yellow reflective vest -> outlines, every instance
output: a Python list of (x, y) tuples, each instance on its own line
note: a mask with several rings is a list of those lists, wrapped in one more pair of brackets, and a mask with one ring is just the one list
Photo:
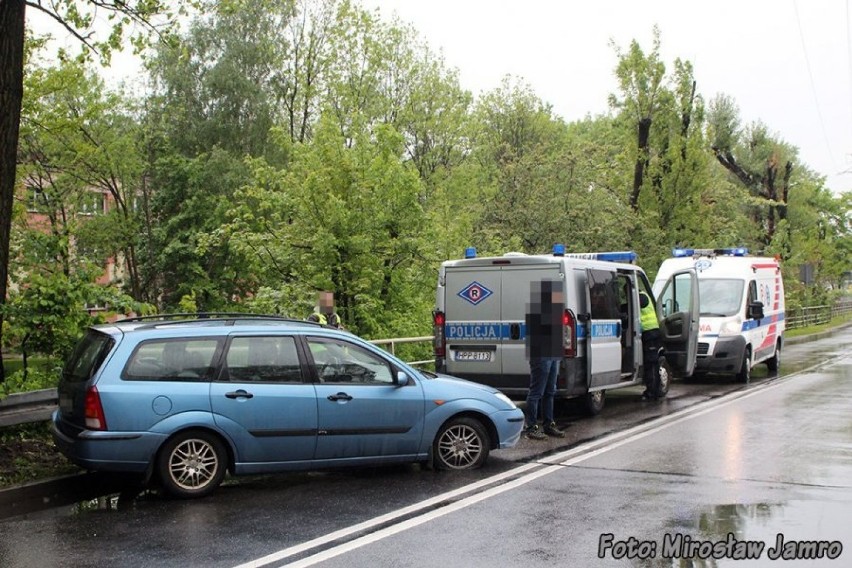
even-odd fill
[[(647, 305), (640, 310), (640, 322), (642, 331), (649, 331), (655, 329), (659, 329), (659, 325), (654, 304), (648, 299)], [(648, 298), (644, 294), (639, 295)]]

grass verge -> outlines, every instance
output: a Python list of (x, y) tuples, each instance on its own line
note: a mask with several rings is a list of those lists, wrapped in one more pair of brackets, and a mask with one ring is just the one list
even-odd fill
[(70, 462), (56, 450), (50, 433), (49, 422), (36, 423), (0, 428), (0, 489), (20, 484), (78, 472), (82, 470)]

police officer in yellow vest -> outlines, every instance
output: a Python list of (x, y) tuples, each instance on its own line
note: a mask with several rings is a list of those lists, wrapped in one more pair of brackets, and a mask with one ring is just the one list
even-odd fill
[(659, 352), (662, 345), (660, 328), (654, 304), (645, 292), (640, 292), (640, 320), (642, 335), (644, 365), (644, 373), (646, 389), (642, 396), (646, 401), (661, 398), (665, 395), (661, 392), (659, 364)]
[(318, 304), (314, 311), (306, 320), (337, 328), (343, 328), (340, 317), (334, 310), (334, 297), (332, 292), (328, 291), (323, 291), (319, 293)]

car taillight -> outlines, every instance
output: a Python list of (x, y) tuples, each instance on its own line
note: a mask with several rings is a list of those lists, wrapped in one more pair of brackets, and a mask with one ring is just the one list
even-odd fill
[(576, 319), (573, 313), (566, 308), (563, 313), (562, 320), (564, 331), (564, 356), (570, 358), (576, 357)]
[(85, 398), (85, 410), (84, 414), (86, 427), (92, 430), (106, 430), (107, 428), (105, 417), (97, 388), (94, 385), (87, 390)]
[(445, 339), (445, 314), (440, 311), (435, 311), (433, 314), (433, 332), (434, 338), (433, 342), (434, 354), (435, 358), (441, 358), (445, 357), (446, 350)]

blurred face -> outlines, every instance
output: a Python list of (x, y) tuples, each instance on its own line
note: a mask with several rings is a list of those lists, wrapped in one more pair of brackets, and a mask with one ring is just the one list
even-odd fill
[(321, 312), (325, 313), (329, 313), (333, 312), (334, 304), (334, 300), (333, 293), (329, 292), (321, 292), (319, 296), (319, 305)]

